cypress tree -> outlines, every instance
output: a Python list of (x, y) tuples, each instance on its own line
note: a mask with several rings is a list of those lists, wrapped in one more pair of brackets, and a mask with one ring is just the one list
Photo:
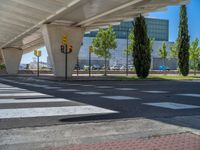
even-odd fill
[(140, 78), (144, 78), (148, 77), (151, 64), (151, 55), (150, 40), (148, 37), (147, 33), (147, 29), (144, 17), (140, 15), (140, 16), (135, 18), (134, 31), (135, 42), (133, 48), (133, 54), (134, 64), (137, 76)]
[(180, 71), (183, 76), (187, 76), (189, 73), (189, 51), (190, 43), (189, 45), (190, 37), (188, 31), (188, 25), (187, 10), (186, 5), (182, 5), (180, 9), (180, 22), (179, 27), (178, 44), (178, 51), (179, 65)]

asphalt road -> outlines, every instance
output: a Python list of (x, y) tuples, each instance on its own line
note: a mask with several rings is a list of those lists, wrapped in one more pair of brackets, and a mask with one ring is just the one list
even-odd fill
[[(73, 81), (63, 82), (42, 80), (38, 80), (30, 78), (16, 78), (12, 77), (4, 78), (6, 77), (0, 79), (0, 129), (20, 128), (25, 127), (46, 126), (62, 124), (67, 124), (77, 122), (83, 123), (84, 122), (91, 122), (103, 120), (134, 118), (150, 118), (156, 120), (164, 121), (166, 117), (168, 121), (175, 116), (185, 116), (200, 115), (200, 82), (180, 81)], [(200, 125), (194, 125), (192, 128), (200, 129)]]

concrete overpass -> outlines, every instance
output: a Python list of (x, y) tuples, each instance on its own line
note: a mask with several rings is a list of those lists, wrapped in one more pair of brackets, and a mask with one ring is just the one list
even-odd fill
[(0, 0), (0, 47), (1, 51), (0, 56), (0, 63), (2, 57), (6, 66), (8, 74), (17, 74), (18, 69), (22, 55), (35, 49), (44, 46), (46, 46), (51, 63), (53, 67), (53, 71), (56, 76), (64, 76), (65, 72), (65, 57), (60, 51), (60, 46), (62, 42), (62, 36), (67, 35), (69, 44), (73, 46), (73, 51), (68, 58), (68, 76), (71, 76), (76, 60), (85, 31), (89, 31), (100, 27), (115, 23), (138, 16), (138, 14), (143, 14), (154, 11), (158, 11), (163, 8), (169, 5), (174, 5), (186, 3), (189, 0)]

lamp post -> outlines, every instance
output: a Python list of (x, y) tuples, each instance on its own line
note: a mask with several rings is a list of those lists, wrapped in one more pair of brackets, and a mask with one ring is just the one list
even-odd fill
[(37, 58), (37, 77), (39, 77), (39, 59), (41, 56), (41, 50), (34, 50), (34, 54)]
[(127, 46), (126, 59), (126, 74), (128, 77), (128, 70), (129, 72), (128, 67), (128, 58), (129, 52), (128, 52), (129, 38), (129, 30), (127, 30)]
[(73, 49), (72, 45), (71, 44), (68, 48), (68, 41), (67, 36), (63, 36), (61, 48), (61, 53), (65, 54), (65, 80), (68, 80), (68, 54), (70, 54), (71, 53)]
[(93, 51), (93, 47), (91, 46), (89, 46), (89, 77), (91, 77), (91, 55)]

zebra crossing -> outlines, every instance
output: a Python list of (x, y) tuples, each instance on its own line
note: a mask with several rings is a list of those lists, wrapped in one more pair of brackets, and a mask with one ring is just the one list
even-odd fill
[[(8, 105), (10, 104), (18, 106), (19, 108), (13, 107), (15, 108), (9, 107), (6, 108), (0, 107), (0, 119), (26, 118), (39, 117), (66, 116), (64, 117), (86, 116), (104, 114), (115, 114), (120, 112), (113, 109), (107, 109), (99, 107), (77, 102), (73, 101), (73, 99), (58, 98), (51, 95), (33, 91), (13, 86), (0, 83), (0, 105)], [(165, 109), (181, 110), (194, 109), (199, 109), (200, 107), (199, 105), (191, 105), (187, 104), (167, 101), (155, 102), (142, 102), (143, 99), (139, 97), (123, 95), (107, 95), (104, 90), (108, 89), (117, 91), (128, 92), (133, 91), (139, 93), (157, 95), (166, 94), (170, 94), (170, 91), (160, 90), (140, 90), (134, 87), (118, 87), (107, 85), (89, 85), (70, 83), (60, 83), (51, 85), (44, 82), (42, 84), (23, 82), (5, 79), (0, 79), (0, 80), (5, 81), (10, 83), (14, 83), (28, 87), (33, 87), (39, 89), (47, 90), (51, 90), (63, 93), (63, 92), (72, 93), (76, 95), (89, 96), (95, 96), (101, 99), (105, 99), (119, 101), (131, 101), (136, 101), (141, 102), (141, 106), (142, 105), (150, 107), (155, 107)], [(191, 94), (183, 93), (175, 94), (173, 96), (186, 97), (190, 97), (199, 98), (200, 94), (196, 93)], [(93, 91), (85, 91), (81, 89), (75, 87), (92, 87)], [(26, 103), (27, 108), (20, 107)], [(56, 103), (56, 107), (52, 106)], [(67, 85), (67, 88), (63, 87)]]
[[(12, 86), (8, 86), (4, 84), (0, 83), (0, 106), (1, 106), (0, 113), (0, 119), (6, 119), (27, 118), (47, 117), (58, 116), (73, 117), (82, 116), (86, 116), (102, 114), (106, 114), (117, 113), (117, 111), (115, 111), (98, 107), (81, 103), (76, 102), (72, 100), (61, 98), (56, 98), (51, 95), (24, 89)], [(24, 83), (23, 85), (26, 85), (36, 87), (48, 87), (47, 85), (40, 86), (35, 84)], [(53, 107), (52, 107), (51, 103), (55, 103), (59, 106)], [(49, 89), (59, 89), (59, 87), (55, 88), (50, 88), (49, 86)], [(15, 107), (11, 108), (12, 106), (17, 104), (17, 108)], [(26, 106), (28, 107), (24, 108), (24, 104), (28, 105)], [(39, 104), (36, 106), (32, 104), (34, 104)], [(5, 106), (6, 107), (2, 107), (1, 105)], [(12, 81), (16, 83), (18, 82), (14, 81)]]

